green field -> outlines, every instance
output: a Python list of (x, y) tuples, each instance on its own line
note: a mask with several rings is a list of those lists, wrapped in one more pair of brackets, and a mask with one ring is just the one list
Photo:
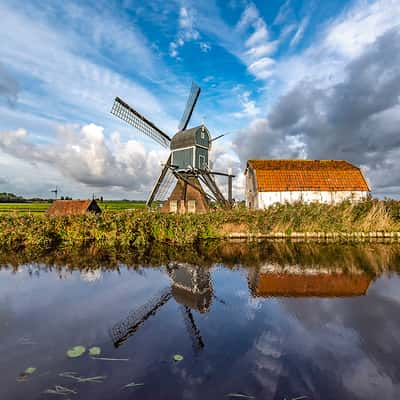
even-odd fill
[[(0, 203), (0, 213), (44, 213), (52, 204), (48, 202), (33, 202), (31, 203)], [(122, 211), (132, 209), (145, 208), (145, 202), (131, 201), (104, 201), (98, 203), (100, 207), (103, 211), (114, 212)]]

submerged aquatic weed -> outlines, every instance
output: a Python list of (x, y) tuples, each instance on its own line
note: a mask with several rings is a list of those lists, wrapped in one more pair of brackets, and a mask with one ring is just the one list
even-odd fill
[(101, 348), (97, 346), (94, 346), (89, 349), (89, 355), (92, 356), (97, 356), (101, 354)]
[(78, 345), (80, 346), (75, 346), (68, 350), (67, 352), (67, 356), (71, 358), (75, 358), (79, 357), (83, 354), (84, 354), (86, 350), (87, 349), (83, 346)]
[(71, 394), (77, 394), (77, 392), (69, 388), (59, 385), (55, 385), (54, 387), (47, 389), (43, 392), (46, 394), (54, 394), (63, 396), (67, 396)]
[(105, 378), (107, 378), (106, 376), (102, 376), (88, 377), (87, 378), (78, 376), (76, 372), (64, 372), (59, 374), (60, 377), (64, 377), (73, 379), (80, 383), (91, 382), (98, 383), (102, 383)]
[(144, 386), (144, 383), (137, 383), (131, 382), (133, 383), (130, 383), (124, 386), (124, 388), (129, 388), (133, 387)]
[(230, 393), (226, 394), (227, 397), (242, 398), (250, 399), (254, 399), (256, 397), (249, 395), (247, 395), (243, 393)]
[(112, 361), (129, 361), (129, 359), (127, 358), (115, 358), (99, 357), (90, 357), (95, 360)]

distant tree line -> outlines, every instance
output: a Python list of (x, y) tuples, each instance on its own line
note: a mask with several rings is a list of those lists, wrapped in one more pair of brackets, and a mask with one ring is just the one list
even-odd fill
[(0, 202), (14, 203), (21, 202), (26, 202), (26, 198), (25, 200), (24, 198), (11, 193), (2, 192), (1, 194), (0, 192)]
[(0, 203), (21, 203), (42, 202), (49, 202), (53, 201), (51, 199), (35, 198), (29, 198), (27, 199), (21, 196), (15, 195), (14, 193), (0, 192)]

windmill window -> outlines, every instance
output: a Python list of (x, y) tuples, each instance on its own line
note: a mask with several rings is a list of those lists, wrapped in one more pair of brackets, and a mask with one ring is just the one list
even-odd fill
[(194, 200), (189, 200), (188, 203), (188, 212), (191, 213), (195, 213), (196, 211), (196, 201)]
[(170, 203), (170, 212), (177, 213), (177, 209), (178, 209), (177, 205), (177, 201), (175, 200), (171, 200)]
[(203, 129), (201, 132), (201, 138), (204, 139), (205, 137), (205, 133)]
[(205, 156), (203, 155), (199, 155), (199, 167), (202, 168), (200, 169), (205, 168), (206, 164), (205, 166)]

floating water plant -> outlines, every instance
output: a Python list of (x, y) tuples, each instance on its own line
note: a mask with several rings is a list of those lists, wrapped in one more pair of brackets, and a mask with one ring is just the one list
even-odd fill
[(36, 368), (34, 367), (28, 367), (24, 372), (20, 373), (18, 377), (17, 376), (17, 381), (23, 381), (27, 380), (29, 376), (33, 374), (36, 370)]
[(97, 356), (101, 354), (101, 348), (97, 346), (94, 346), (89, 349), (89, 355), (92, 356)]
[(79, 357), (83, 354), (84, 354), (86, 350), (84, 346), (75, 346), (73, 347), (67, 351), (67, 356), (71, 358), (75, 358)]
[(179, 362), (183, 360), (184, 358), (183, 356), (179, 354), (175, 354), (173, 357), (173, 359), (175, 362)]

